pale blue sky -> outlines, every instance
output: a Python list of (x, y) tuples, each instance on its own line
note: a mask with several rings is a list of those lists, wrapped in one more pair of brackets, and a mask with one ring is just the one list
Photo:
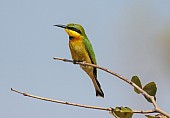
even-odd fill
[[(137, 110), (145, 110), (153, 108), (151, 104), (147, 102), (142, 96), (134, 93), (133, 88), (116, 78), (102, 71), (98, 70), (98, 78), (105, 94), (105, 98), (96, 98), (92, 83), (88, 76), (76, 65), (53, 60), (53, 56), (67, 58), (71, 58), (68, 46), (68, 37), (64, 30), (51, 26), (55, 24), (79, 23), (84, 27), (89, 38), (92, 44), (96, 54), (98, 64), (125, 76), (130, 79), (133, 75), (137, 75), (141, 78), (143, 85), (154, 80), (157, 84), (158, 88), (157, 95), (157, 101), (161, 108), (170, 113), (169, 107), (170, 103), (169, 85), (170, 69), (170, 0), (156, 0), (152, 1), (142, 0), (125, 0), (127, 1), (117, 0), (96, 1), (88, 0), (81, 1), (79, 0), (73, 0), (69, 1), (65, 0), (60, 1), (52, 0), (47, 1), (37, 0), (1, 0), (0, 3), (0, 75), (0, 117), (3, 118), (53, 118), (68, 118), (72, 117), (79, 118), (95, 117), (102, 118), (107, 118), (112, 117), (107, 112), (103, 111), (92, 110), (51, 103), (24, 97), (10, 91), (10, 87), (26, 92), (44, 97), (78, 103), (106, 107), (127, 106)], [(144, 116), (135, 115), (134, 117), (139, 118)]]

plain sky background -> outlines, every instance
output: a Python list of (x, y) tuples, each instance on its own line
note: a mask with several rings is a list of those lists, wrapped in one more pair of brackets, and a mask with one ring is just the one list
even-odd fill
[[(145, 110), (153, 108), (152, 104), (148, 103), (143, 97), (133, 92), (133, 88), (117, 78), (102, 71), (98, 70), (98, 78), (105, 94), (105, 98), (96, 98), (92, 83), (88, 76), (76, 65), (53, 60), (53, 57), (71, 58), (68, 46), (68, 37), (64, 30), (51, 25), (59, 24), (78, 23), (84, 27), (96, 54), (98, 65), (105, 67), (118, 73), (130, 79), (134, 75), (139, 76), (143, 84), (153, 81), (157, 83), (158, 90), (157, 93), (157, 102), (162, 109), (170, 113), (169, 107), (170, 107), (170, 45), (170, 1), (168, 0), (113, 0), (98, 1), (86, 0), (82, 1), (78, 0), (47, 0), (1, 0), (0, 3), (0, 118), (81, 118), (108, 118), (113, 117), (105, 111), (86, 109), (42, 101), (26, 97), (10, 91), (11, 87), (31, 94), (65, 101), (97, 106), (107, 107), (126, 106), (136, 110)], [(135, 118), (142, 118), (145, 116), (135, 115)]]

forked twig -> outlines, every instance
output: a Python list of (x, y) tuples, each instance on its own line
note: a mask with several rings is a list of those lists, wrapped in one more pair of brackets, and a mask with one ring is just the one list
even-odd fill
[(102, 70), (115, 76), (129, 84), (138, 90), (139, 90), (142, 95), (150, 99), (154, 107), (153, 111), (156, 112), (160, 113), (170, 118), (170, 114), (166, 113), (166, 112), (159, 108), (153, 96), (150, 95), (134, 83), (127, 78), (122, 76), (122, 75), (119, 74), (107, 69), (107, 68), (102, 67), (97, 65), (83, 62), (70, 60), (62, 58), (55, 57), (52, 59), (56, 60), (60, 60), (65, 62), (69, 62), (75, 64), (83, 65), (87, 66), (91, 66)]

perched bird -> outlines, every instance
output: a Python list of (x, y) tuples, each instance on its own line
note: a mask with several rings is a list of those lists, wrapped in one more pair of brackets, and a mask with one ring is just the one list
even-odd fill
[[(84, 29), (81, 25), (77, 24), (69, 23), (71, 24), (63, 25), (53, 25), (62, 28), (64, 28), (67, 33), (69, 36), (69, 47), (71, 52), (72, 58), (75, 61), (80, 61), (88, 63), (97, 64), (94, 51), (93, 50), (92, 46), (86, 34)], [(96, 96), (104, 97), (104, 94), (101, 88), (100, 84), (97, 79), (97, 69), (93, 67), (89, 66), (85, 66), (81, 65), (79, 66), (88, 74), (92, 81), (95, 88), (96, 94)]]

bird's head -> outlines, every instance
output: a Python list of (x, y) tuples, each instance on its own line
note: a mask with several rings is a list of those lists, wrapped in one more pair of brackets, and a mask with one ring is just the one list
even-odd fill
[(69, 35), (70, 39), (73, 38), (79, 37), (82, 36), (87, 37), (85, 33), (84, 29), (81, 25), (77, 24), (69, 23), (71, 24), (63, 25), (53, 25), (59, 27), (64, 28), (68, 35)]

